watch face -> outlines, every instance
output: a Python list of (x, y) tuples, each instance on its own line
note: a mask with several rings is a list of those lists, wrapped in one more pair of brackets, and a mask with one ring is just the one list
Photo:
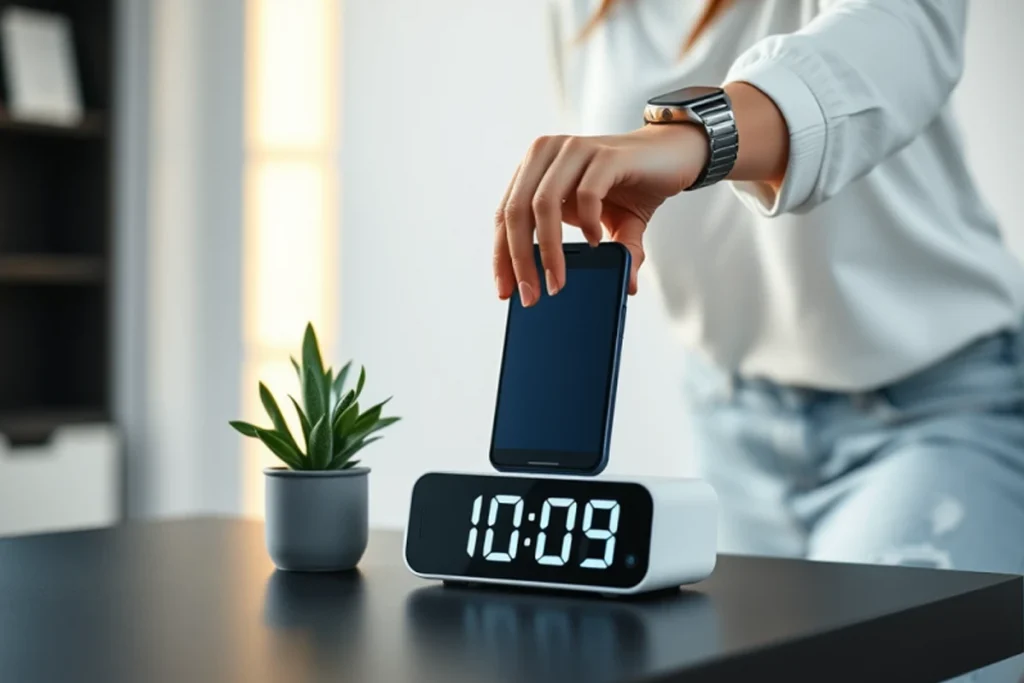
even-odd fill
[(406, 543), (406, 559), (411, 569), (420, 574), (466, 579), (489, 579), (495, 581), (628, 588), (639, 585), (647, 571), (654, 501), (645, 487), (636, 483), (593, 480), (449, 474), (425, 474), (414, 487)]
[(722, 92), (721, 88), (715, 87), (695, 86), (680, 89), (660, 95), (649, 100), (649, 104), (656, 105), (661, 105), (684, 106), (689, 105), (712, 96), (716, 96)]

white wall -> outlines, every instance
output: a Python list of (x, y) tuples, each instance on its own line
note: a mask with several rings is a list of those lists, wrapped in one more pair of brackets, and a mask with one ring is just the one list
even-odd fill
[(142, 407), (146, 387), (145, 334), (147, 251), (149, 102), (151, 17), (149, 0), (119, 0), (116, 4), (116, 80), (119, 85), (116, 92), (116, 119), (121, 122), (116, 131), (114, 172), (115, 176), (115, 272), (113, 334), (114, 416), (122, 432), (122, 452), (127, 461), (122, 469), (119, 509), (131, 516), (140, 506), (135, 500), (142, 479), (139, 463), (144, 446), (145, 413)]
[[(396, 395), (391, 409), (405, 418), (366, 454), (372, 468), (372, 523), (397, 526), (405, 523), (409, 491), (417, 475), (429, 469), (488, 470), (488, 448), (506, 308), (495, 296), (491, 271), (492, 215), (515, 166), (533, 137), (556, 130), (558, 120), (547, 58), (542, 1), (507, 2), (392, 0), (351, 0), (343, 13), (344, 49), (341, 247), (341, 353), (367, 365), (369, 390), (375, 395)], [(677, 370), (657, 300), (648, 295), (631, 301), (609, 473), (682, 472), (686, 462), (685, 429), (678, 409)]]
[(1021, 28), (1024, 24), (1024, 4), (1016, 0), (987, 0), (970, 3), (965, 75), (954, 97), (960, 113), (969, 160), (986, 199), (1000, 220), (1006, 240), (1018, 255), (1024, 257), (1024, 207), (1021, 202), (1021, 183), (1024, 178), (1024, 135), (1019, 124), (1020, 112), (1024, 112), (1024, 92), (1020, 87), (1021, 64), (1024, 60), (1024, 43), (1021, 39)]
[(241, 217), (244, 0), (118, 0), (119, 99), (117, 237), (116, 414), (125, 432), (127, 459), (127, 509), (129, 516), (176, 516), (200, 513), (230, 513), (241, 511), (241, 464), (238, 438), (225, 425), (240, 411), (241, 322)]

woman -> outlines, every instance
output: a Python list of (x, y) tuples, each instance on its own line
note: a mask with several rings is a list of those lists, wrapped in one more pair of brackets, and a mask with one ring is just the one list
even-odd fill
[[(631, 249), (635, 269), (646, 261), (688, 352), (687, 387), (698, 462), (722, 499), (721, 547), (724, 551), (1024, 573), (1024, 270), (1007, 249), (966, 168), (949, 98), (963, 70), (966, 0), (910, 0), (562, 0), (551, 8), (558, 81), (580, 135), (541, 137), (528, 149), (497, 210), (493, 268), (499, 297), (535, 302), (542, 286), (556, 295), (567, 277), (560, 251), (562, 221), (577, 226), (591, 243), (607, 235)], [(645, 102), (680, 87), (722, 85), (735, 124), (739, 146), (722, 162), (712, 126), (680, 122), (643, 124)], [(721, 182), (707, 182), (713, 152), (715, 168), (729, 171)], [(541, 247), (543, 273), (533, 266), (533, 235)], [(1015, 680), (1005, 664), (995, 680)]]

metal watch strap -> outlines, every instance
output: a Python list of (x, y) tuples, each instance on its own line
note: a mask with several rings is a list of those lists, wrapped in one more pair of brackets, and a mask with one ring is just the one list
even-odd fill
[(738, 151), (738, 133), (731, 105), (727, 95), (723, 93), (716, 98), (694, 105), (690, 110), (704, 127), (708, 136), (709, 154), (706, 164), (692, 185), (685, 190), (689, 191), (712, 185), (726, 178), (734, 166)]

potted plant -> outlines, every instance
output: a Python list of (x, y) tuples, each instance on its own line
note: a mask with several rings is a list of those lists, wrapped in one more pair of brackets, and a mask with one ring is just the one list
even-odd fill
[(366, 380), (365, 368), (361, 368), (355, 388), (345, 389), (352, 363), (348, 362), (335, 374), (332, 368), (325, 369), (315, 331), (310, 323), (306, 328), (302, 344), (301, 364), (292, 359), (301, 390), (301, 403), (289, 394), (301, 431), (301, 443), (294, 437), (273, 395), (262, 382), (259, 386), (260, 398), (273, 427), (260, 427), (243, 421), (231, 421), (231, 426), (247, 437), (259, 439), (286, 466), (265, 468), (266, 502), (265, 539), (269, 555), (278, 569), (302, 571), (340, 571), (354, 568), (364, 553), (368, 537), (367, 481), (370, 470), (352, 457), (382, 436), (375, 433), (399, 421), (397, 417), (382, 417), (382, 411), (389, 398), (361, 412), (359, 402)]

